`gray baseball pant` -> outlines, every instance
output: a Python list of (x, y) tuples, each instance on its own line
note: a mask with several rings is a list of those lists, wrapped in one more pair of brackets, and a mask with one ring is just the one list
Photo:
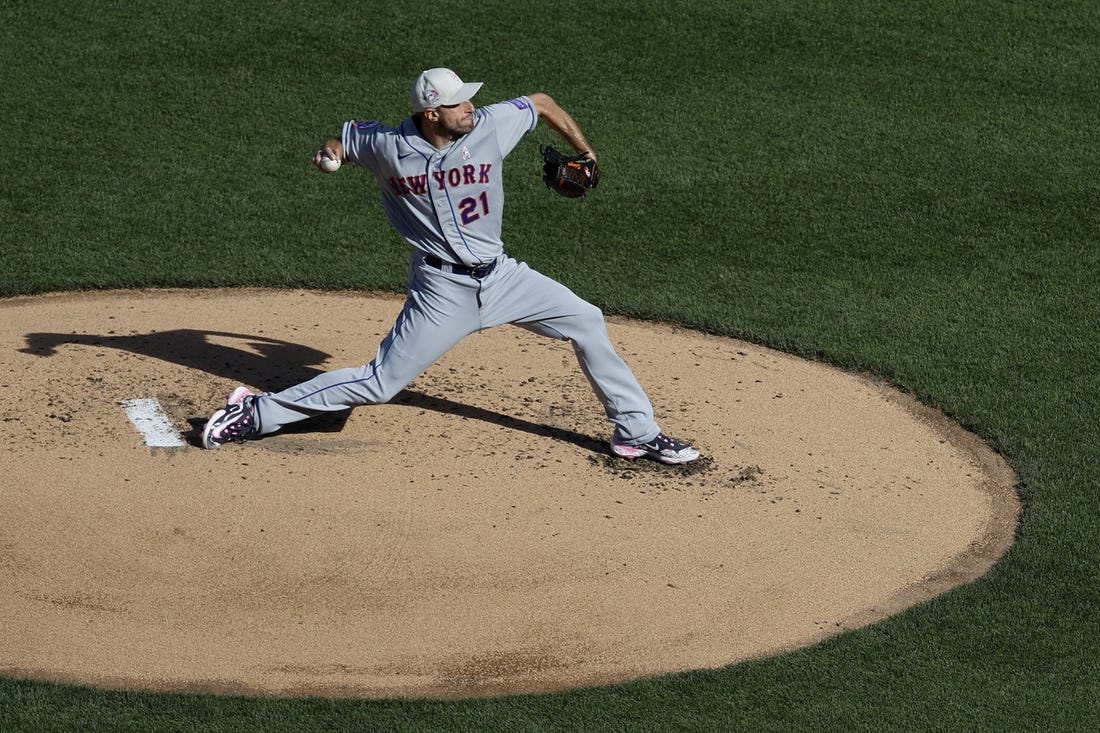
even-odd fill
[(470, 276), (443, 272), (423, 262), (421, 254), (413, 253), (406, 302), (389, 334), (383, 339), (373, 361), (363, 366), (333, 370), (277, 393), (262, 393), (256, 401), (260, 434), (272, 434), (286, 425), (321, 414), (390, 400), (467, 335), (508, 322), (552, 338), (571, 341), (580, 365), (622, 442), (635, 443), (650, 441), (660, 432), (649, 399), (625, 362), (618, 356), (611, 344), (602, 312), (563, 285), (506, 255), (501, 255), (494, 270), (481, 281)]

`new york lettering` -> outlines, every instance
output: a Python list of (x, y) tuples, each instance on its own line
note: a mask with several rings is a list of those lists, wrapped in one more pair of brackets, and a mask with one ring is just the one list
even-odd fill
[[(440, 190), (468, 185), (476, 185), (489, 184), (492, 163), (484, 163), (476, 165), (469, 164), (444, 170), (431, 171), (431, 179)], [(428, 173), (419, 175), (402, 177), (389, 177), (388, 182), (393, 190), (400, 195), (424, 195), (428, 192), (429, 178)]]

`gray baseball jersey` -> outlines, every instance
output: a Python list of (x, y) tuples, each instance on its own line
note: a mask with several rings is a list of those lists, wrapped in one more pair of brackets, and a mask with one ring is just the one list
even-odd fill
[(411, 117), (394, 129), (375, 122), (346, 122), (343, 128), (342, 139), (347, 160), (371, 171), (378, 180), (384, 211), (397, 232), (414, 248), (447, 261), (474, 266), (493, 261), (503, 252), (501, 232), (504, 203), (502, 160), (539, 121), (531, 100), (524, 97), (476, 109), (474, 130), (450, 146), (440, 151), (421, 137)]
[(581, 367), (622, 442), (639, 443), (653, 440), (660, 432), (648, 397), (610, 342), (602, 312), (559, 283), (504, 254), (501, 234), (504, 200), (502, 169), (503, 159), (539, 121), (532, 99), (522, 97), (476, 109), (472, 130), (439, 150), (420, 135), (412, 117), (393, 128), (377, 122), (350, 121), (343, 126), (342, 139), (347, 160), (373, 173), (378, 182), (384, 210), (391, 224), (413, 249), (405, 306), (369, 364), (332, 371), (277, 393), (264, 393), (255, 399), (259, 434), (271, 434), (288, 424), (327, 412), (390, 400), (467, 334), (509, 322), (549, 337), (571, 341)]

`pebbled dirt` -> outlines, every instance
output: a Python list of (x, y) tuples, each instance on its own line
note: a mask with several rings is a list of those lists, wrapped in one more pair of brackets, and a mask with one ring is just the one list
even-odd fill
[[(1013, 542), (1019, 508), (1011, 469), (981, 441), (936, 412), (873, 380), (733, 340), (655, 324), (612, 319), (612, 339), (649, 393), (665, 430), (700, 447), (706, 457), (686, 468), (620, 460), (606, 452), (610, 429), (568, 346), (509, 326), (470, 336), (388, 405), (364, 407), (265, 440), (208, 452), (196, 447), (196, 431), (236, 384), (276, 390), (321, 371), (369, 361), (402, 304), (395, 296), (259, 290), (165, 291), (52, 295), (0, 300), (0, 425), (6, 444), (0, 458), (0, 674), (128, 689), (370, 697), (461, 697), (563, 689), (726, 665), (810, 645), (843, 631), (875, 622), (984, 574)], [(138, 397), (157, 399), (188, 444), (181, 448), (149, 448), (119, 403)]]

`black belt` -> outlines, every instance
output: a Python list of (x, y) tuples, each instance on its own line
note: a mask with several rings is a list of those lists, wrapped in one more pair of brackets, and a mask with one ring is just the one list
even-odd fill
[(437, 257), (430, 255), (425, 255), (424, 262), (429, 265), (444, 272), (449, 271), (455, 274), (471, 277), (478, 280), (483, 279), (489, 275), (496, 267), (497, 259), (491, 262), (480, 266), (472, 267), (445, 262)]

